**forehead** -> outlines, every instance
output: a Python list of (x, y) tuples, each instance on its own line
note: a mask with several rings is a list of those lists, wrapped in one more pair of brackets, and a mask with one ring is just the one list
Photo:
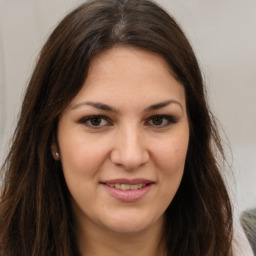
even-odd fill
[(123, 101), (117, 103), (124, 104), (128, 99), (131, 104), (144, 100), (156, 101), (169, 100), (170, 97), (180, 101), (185, 105), (185, 96), (183, 87), (175, 78), (169, 66), (163, 57), (152, 52), (131, 47), (124, 47), (118, 46), (105, 51), (95, 56), (92, 60), (83, 87), (73, 101), (78, 101), (89, 98), (90, 100), (94, 100), (114, 103), (118, 99), (123, 98)]
[(111, 72), (115, 73), (120, 72), (120, 74), (125, 73), (131, 73), (135, 75), (141, 75), (147, 71), (152, 71), (157, 72), (162, 75), (173, 76), (173, 72), (163, 57), (153, 52), (139, 48), (128, 46), (116, 46), (111, 48), (96, 55), (91, 61), (87, 78), (87, 82), (92, 78), (92, 74), (100, 72), (102, 75)]

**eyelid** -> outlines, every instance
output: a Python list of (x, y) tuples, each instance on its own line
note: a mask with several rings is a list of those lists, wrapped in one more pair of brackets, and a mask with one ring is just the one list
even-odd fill
[[(89, 116), (88, 116), (81, 118), (78, 122), (83, 125), (92, 129), (99, 129), (107, 126), (112, 125), (111, 119), (106, 116), (102, 115), (91, 115)], [(107, 124), (102, 125), (98, 126), (96, 126), (90, 125), (85, 122), (87, 122), (93, 119), (94, 118), (101, 118), (103, 120), (107, 121)]]
[[(104, 115), (88, 115), (90, 116), (86, 116), (78, 120), (78, 124), (79, 123), (87, 127), (95, 130), (103, 128), (107, 126), (109, 126), (113, 125), (113, 121), (108, 117)], [(151, 126), (159, 129), (161, 128), (165, 128), (169, 126), (178, 122), (178, 118), (171, 115), (155, 114), (145, 119), (145, 125), (147, 126)], [(86, 123), (95, 118), (100, 118), (106, 122), (105, 124), (97, 126), (96, 124), (95, 126), (93, 125), (88, 123)], [(154, 119), (152, 118), (161, 118), (166, 121), (165, 124), (155, 125), (157, 124), (153, 124), (149, 123)]]
[[(157, 115), (150, 116), (150, 117), (146, 119), (146, 125), (148, 125), (148, 124), (154, 127), (159, 128), (164, 128), (170, 126), (168, 125), (174, 124), (178, 122), (178, 119), (172, 115), (167, 115), (155, 114)], [(163, 125), (159, 125), (158, 127), (158, 125), (150, 124), (148, 123), (154, 118), (162, 118), (166, 120), (167, 120), (167, 124)]]

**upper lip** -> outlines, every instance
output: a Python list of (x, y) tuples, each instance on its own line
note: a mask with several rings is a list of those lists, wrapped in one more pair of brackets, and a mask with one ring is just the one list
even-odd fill
[(109, 184), (128, 184), (132, 185), (137, 184), (150, 184), (155, 183), (151, 180), (145, 179), (140, 178), (132, 179), (119, 178), (121, 179), (117, 179), (105, 180), (100, 183)]

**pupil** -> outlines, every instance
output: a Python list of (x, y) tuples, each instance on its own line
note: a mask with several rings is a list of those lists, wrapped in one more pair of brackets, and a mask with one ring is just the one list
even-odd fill
[(100, 125), (101, 121), (101, 117), (96, 117), (91, 119), (91, 123), (93, 126), (97, 126)]
[(154, 125), (161, 125), (163, 121), (164, 120), (160, 117), (154, 117), (152, 121)]

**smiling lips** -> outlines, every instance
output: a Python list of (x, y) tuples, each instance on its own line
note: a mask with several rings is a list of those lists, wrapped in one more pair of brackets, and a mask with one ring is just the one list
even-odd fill
[(153, 182), (149, 180), (141, 179), (131, 180), (121, 179), (118, 179), (114, 180), (110, 180), (102, 182), (101, 183), (110, 195), (119, 200), (125, 202), (130, 202), (137, 201), (143, 198), (150, 190), (151, 189), (154, 182)]
[(122, 184), (116, 183), (118, 184), (106, 184), (107, 186), (118, 189), (125, 190), (134, 190), (139, 189), (146, 186), (146, 184), (131, 184), (133, 185), (127, 184)]

